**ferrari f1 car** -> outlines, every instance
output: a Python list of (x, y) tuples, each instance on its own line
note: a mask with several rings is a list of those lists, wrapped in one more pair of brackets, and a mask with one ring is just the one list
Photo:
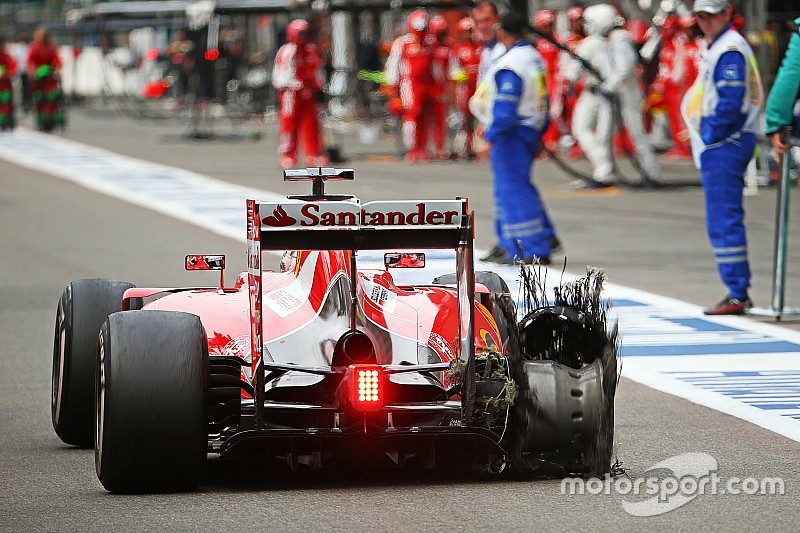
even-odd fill
[[(354, 178), (352, 170), (316, 168), (284, 171), (286, 180), (312, 180), (314, 193), (277, 202), (247, 201), (247, 268), (230, 288), (221, 272), (219, 286), (207, 288), (136, 288), (131, 283), (100, 279), (75, 280), (65, 288), (57, 309), (52, 379), (52, 422), (64, 443), (94, 448), (97, 476), (107, 491), (124, 493), (190, 489), (198, 486), (207, 457), (256, 456), (284, 461), (288, 468), (352, 466), (364, 467), (435, 466), (452, 463), (523, 476), (601, 475), (611, 468), (617, 370), (615, 333), (607, 331), (597, 271), (558, 291), (550, 305), (534, 294), (537, 281), (527, 278), (529, 311), (520, 319), (506, 283), (495, 273), (473, 271), (473, 216), (466, 199), (362, 202), (351, 196), (325, 194), (326, 180)], [(425, 267), (425, 250), (449, 249), (456, 271), (421, 284), (400, 284), (395, 274), (425, 272), (395, 269)], [(224, 270), (224, 256), (187, 255), (186, 270)], [(262, 252), (287, 250), (276, 272), (262, 269)], [(385, 250), (384, 261), (363, 269), (360, 258)], [(530, 267), (522, 266), (521, 275), (530, 277)]]

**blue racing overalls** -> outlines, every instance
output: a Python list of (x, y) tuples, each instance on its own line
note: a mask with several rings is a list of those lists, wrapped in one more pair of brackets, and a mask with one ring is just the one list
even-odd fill
[(681, 108), (691, 136), (693, 155), (700, 172), (705, 196), (707, 229), (722, 281), (728, 288), (730, 297), (742, 300), (747, 299), (751, 276), (748, 262), (743, 200), (744, 174), (754, 152), (757, 134), (763, 131), (761, 108), (763, 96), (757, 65), (751, 48), (740, 34), (728, 26), (708, 46), (706, 59), (694, 84), (684, 97)]
[(529, 260), (534, 256), (550, 258), (550, 244), (555, 232), (537, 189), (531, 181), (531, 170), (542, 135), (549, 123), (549, 106), (546, 88), (546, 68), (540, 54), (530, 44), (520, 41), (510, 47), (493, 65), (485, 80), (484, 96), (491, 107), (476, 115), (489, 125), (485, 137), (492, 145), (490, 152), (490, 163), (494, 176), (495, 230), (499, 244), (506, 252), (509, 258), (516, 256), (521, 259)]

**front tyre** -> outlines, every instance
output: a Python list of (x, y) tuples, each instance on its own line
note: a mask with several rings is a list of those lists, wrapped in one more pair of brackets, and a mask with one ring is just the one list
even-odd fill
[(207, 450), (209, 389), (209, 368), (207, 338), (198, 316), (181, 312), (146, 310), (112, 314), (101, 329), (96, 388), (95, 466), (100, 483), (110, 492), (125, 493), (191, 490), (197, 487), (203, 473)]
[(62, 441), (68, 444), (90, 448), (93, 444), (95, 362), (100, 328), (110, 314), (120, 311), (124, 292), (134, 285), (126, 282), (102, 279), (80, 279), (72, 282), (64, 289), (57, 308), (54, 339), (51, 397), (51, 416), (54, 429)]

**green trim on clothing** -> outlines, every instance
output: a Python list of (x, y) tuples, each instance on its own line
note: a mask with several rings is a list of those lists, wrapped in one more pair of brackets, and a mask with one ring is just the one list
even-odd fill
[[(792, 35), (790, 42), (767, 100), (766, 109), (766, 133), (770, 134), (792, 124), (794, 119), (793, 114), (794, 106), (800, 92), (800, 33), (796, 32)], [(800, 25), (800, 17), (794, 21)]]

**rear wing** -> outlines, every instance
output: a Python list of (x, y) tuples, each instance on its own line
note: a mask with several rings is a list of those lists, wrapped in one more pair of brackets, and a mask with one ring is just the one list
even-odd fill
[(403, 249), (440, 248), (455, 249), (471, 229), (466, 199), (446, 200), (424, 200), (376, 201), (360, 204), (357, 200), (345, 201), (305, 201), (288, 199), (280, 202), (256, 202), (253, 209), (254, 225), (260, 221), (260, 245), (262, 250), (306, 249), (311, 250), (368, 250), (394, 248)]
[[(456, 266), (459, 309), (460, 358), (467, 368), (474, 367), (474, 302), (475, 298), (473, 246), (474, 234), (474, 216), (465, 197), (452, 200), (408, 200), (376, 201), (361, 204), (357, 198), (342, 196), (332, 197), (324, 194), (320, 173), (309, 172), (301, 176), (290, 175), (288, 170), (286, 178), (297, 180), (314, 176), (314, 194), (306, 197), (288, 197), (283, 201), (267, 201), (247, 200), (248, 275), (250, 303), (252, 366), (256, 392), (263, 388), (263, 372), (258, 371), (263, 348), (261, 252), (285, 250), (369, 250), (392, 249), (451, 249), (456, 251)], [(355, 311), (356, 297), (355, 254), (352, 254), (351, 292)], [(474, 398), (474, 381), (470, 392), (470, 383), (465, 383), (464, 396)], [(463, 415), (466, 423), (471, 417), (472, 401), (464, 401), (470, 412)], [(356, 312), (351, 312), (351, 327), (355, 328)], [(310, 171), (335, 171), (335, 169), (306, 169)], [(256, 409), (262, 404), (257, 398)]]

